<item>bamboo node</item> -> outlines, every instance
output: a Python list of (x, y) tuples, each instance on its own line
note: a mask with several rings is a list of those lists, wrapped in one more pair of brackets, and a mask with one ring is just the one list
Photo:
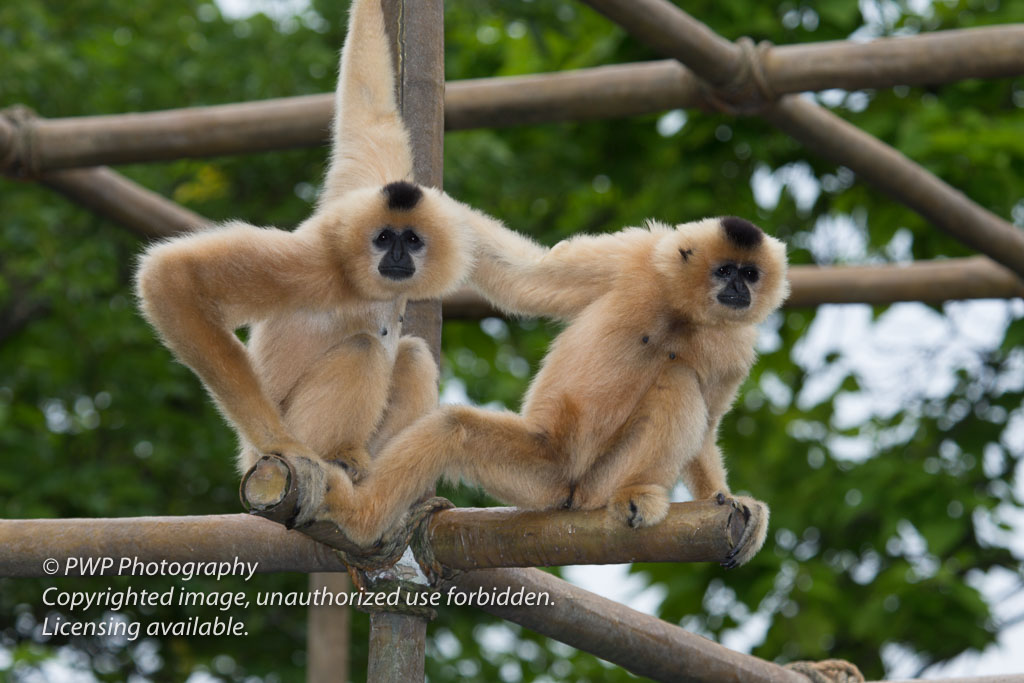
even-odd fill
[(865, 678), (856, 665), (850, 662), (839, 659), (830, 659), (817, 662), (811, 661), (798, 661), (787, 664), (785, 668), (805, 676), (814, 683), (864, 683)]
[(700, 82), (700, 90), (706, 105), (717, 111), (734, 116), (757, 114), (775, 102), (781, 96), (773, 88), (765, 72), (763, 63), (766, 54), (772, 49), (773, 45), (770, 41), (755, 42), (750, 38), (745, 36), (737, 39), (736, 44), (741, 50), (737, 70), (729, 81), (719, 86), (713, 86), (702, 80)]
[(35, 152), (34, 137), (35, 121), (40, 117), (30, 108), (20, 103), (0, 110), (0, 145), (0, 172), (19, 178), (36, 178), (39, 174), (39, 163)]

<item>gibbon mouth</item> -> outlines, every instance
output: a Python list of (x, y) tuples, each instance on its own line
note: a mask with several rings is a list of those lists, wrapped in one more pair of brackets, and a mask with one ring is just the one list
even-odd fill
[(416, 269), (394, 266), (389, 266), (387, 267), (381, 267), (378, 269), (381, 275), (389, 279), (396, 280), (402, 280), (407, 279), (413, 276)]
[(748, 307), (750, 304), (750, 297), (722, 294), (720, 294), (717, 298), (720, 303), (728, 307), (736, 309), (740, 309)]

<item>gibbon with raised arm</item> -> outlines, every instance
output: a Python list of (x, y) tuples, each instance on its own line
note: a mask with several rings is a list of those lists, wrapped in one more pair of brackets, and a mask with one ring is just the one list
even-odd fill
[(728, 216), (672, 227), (656, 223), (607, 235), (575, 237), (548, 250), (510, 233), (481, 214), (474, 214), (475, 229), (483, 235), (472, 280), (490, 299), (514, 312), (563, 317), (570, 324), (554, 341), (517, 414), (446, 405), (419, 419), (385, 446), (363, 483), (333, 487), (325, 495), (330, 516), (357, 543), (370, 545), (398, 520), (425, 487), (441, 476), (477, 484), (499, 500), (524, 508), (606, 509), (626, 527), (650, 526), (665, 518), (672, 486), (681, 478), (695, 499), (712, 499), (735, 506), (747, 519), (746, 531), (723, 564), (729, 567), (745, 563), (761, 548), (767, 532), (768, 506), (752, 498), (731, 496), (716, 438), (718, 425), (753, 363), (757, 324), (778, 307), (787, 293), (785, 246), (746, 220)]
[[(386, 439), (437, 404), (436, 366), (423, 340), (400, 336), (404, 311), (408, 299), (436, 298), (457, 287), (472, 265), (472, 241), (467, 224), (452, 217), (464, 209), (437, 190), (413, 185), (411, 144), (396, 107), (390, 54), (379, 0), (357, 0), (352, 7), (348, 34), (340, 62), (331, 158), (317, 210), (292, 233), (235, 222), (156, 245), (143, 256), (136, 283), (143, 311), (179, 359), (195, 370), (243, 441), (238, 465), (244, 473), (263, 453), (303, 456), (340, 465), (357, 481), (368, 469), (369, 457)], [(239, 342), (232, 330), (250, 325), (248, 346)]]

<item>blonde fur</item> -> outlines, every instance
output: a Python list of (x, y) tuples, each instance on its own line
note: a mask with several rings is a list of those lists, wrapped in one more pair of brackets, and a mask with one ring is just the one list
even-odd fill
[[(755, 250), (727, 240), (724, 220), (714, 219), (672, 228), (656, 223), (611, 235), (575, 237), (547, 250), (436, 190), (421, 187), (415, 201), (391, 201), (384, 184), (411, 179), (411, 150), (395, 105), (391, 62), (378, 0), (355, 0), (341, 60), (332, 151), (323, 194), (315, 213), (293, 232), (233, 223), (154, 246), (142, 258), (136, 285), (144, 313), (179, 359), (195, 370), (242, 439), (239, 467), (245, 471), (262, 453), (280, 453), (316, 470), (317, 491), (308, 492), (298, 525), (315, 518), (336, 520), (357, 543), (372, 544), (440, 475), (480, 484), (501, 500), (528, 508), (602, 508), (629, 526), (654, 525), (665, 517), (670, 487), (682, 476), (695, 498), (728, 495), (725, 472), (715, 440), (718, 424), (754, 360), (755, 327), (785, 296), (785, 255), (783, 245), (765, 236)], [(439, 297), (467, 278), (497, 305), (508, 312), (562, 318), (570, 323), (552, 346), (517, 415), (456, 406), (435, 409), (437, 372), (424, 341), (399, 335), (406, 300)], [(415, 275), (399, 280), (382, 276), (373, 243), (384, 227), (400, 230), (412, 225), (424, 244), (413, 256)], [(753, 264), (763, 274), (743, 311), (719, 304), (713, 269), (724, 260)], [(751, 520), (730, 564), (746, 562), (761, 546), (767, 529), (768, 507), (747, 497), (734, 502)], [(241, 344), (232, 330), (249, 325), (249, 345)]]
[[(751, 226), (759, 240), (756, 249), (732, 244), (725, 232), (725, 218), (671, 227), (656, 223), (610, 235), (574, 237), (547, 251), (475, 213), (475, 230), (483, 234), (472, 281), (494, 302), (510, 310), (565, 318), (570, 323), (553, 343), (524, 400), (521, 413), (495, 412), (464, 406), (444, 406), (423, 417), (385, 446), (367, 479), (354, 487), (343, 482), (326, 495), (330, 516), (357, 542), (370, 544), (397, 521), (426, 485), (443, 476), (478, 484), (500, 500), (525, 508), (602, 509), (631, 527), (658, 524), (667, 513), (669, 491), (680, 476), (696, 499), (714, 498), (734, 505), (748, 517), (747, 532), (726, 564), (733, 566), (747, 561), (762, 545), (767, 531), (768, 507), (752, 498), (730, 498), (722, 456), (716, 444), (717, 427), (753, 363), (756, 327), (787, 295), (784, 245)], [(726, 306), (717, 299), (724, 286), (714, 272), (725, 262), (758, 269), (759, 279), (749, 285), (751, 301), (741, 309)]]
[[(322, 459), (342, 464), (356, 479), (368, 469), (369, 453), (436, 403), (437, 369), (423, 340), (400, 336), (406, 300), (438, 297), (454, 289), (472, 268), (474, 239), (467, 222), (459, 219), (465, 209), (433, 188), (412, 189), (413, 200), (393, 202), (384, 185), (412, 179), (412, 156), (407, 133), (396, 108), (390, 53), (379, 0), (357, 0), (352, 7), (348, 36), (341, 56), (330, 162), (317, 210), (292, 233), (235, 222), (153, 246), (142, 258), (136, 283), (142, 310), (180, 360), (195, 370), (241, 437), (240, 469), (245, 472), (263, 452)], [(415, 230), (423, 245), (411, 256), (416, 273), (405, 279), (390, 279), (377, 270), (382, 256), (371, 244), (384, 227)], [(249, 325), (249, 344), (241, 345), (232, 330)]]

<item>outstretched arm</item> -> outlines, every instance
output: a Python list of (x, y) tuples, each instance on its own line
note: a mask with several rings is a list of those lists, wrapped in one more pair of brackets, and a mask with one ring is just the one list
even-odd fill
[(270, 402), (257, 377), (246, 349), (232, 332), (238, 327), (283, 311), (335, 303), (344, 287), (338, 274), (322, 256), (317, 244), (309, 236), (237, 223), (157, 245), (143, 255), (136, 281), (143, 312), (178, 358), (196, 372), (240, 434), (260, 452), (291, 450), (293, 439), (287, 432), (276, 407)]
[(595, 236), (581, 235), (561, 242), (551, 248), (544, 247), (487, 215), (460, 204), (457, 209), (475, 238), (475, 265), (470, 276), (470, 284), (496, 306), (512, 314), (570, 319), (610, 290), (629, 253), (636, 250), (635, 244), (621, 238), (621, 233)]
[(381, 0), (355, 0), (351, 6), (348, 31), (341, 55), (335, 101), (332, 154), (326, 176), (322, 201), (329, 201), (353, 189), (368, 186), (382, 186), (389, 182), (412, 179), (412, 158), (408, 135), (397, 110), (391, 53), (382, 13)]

